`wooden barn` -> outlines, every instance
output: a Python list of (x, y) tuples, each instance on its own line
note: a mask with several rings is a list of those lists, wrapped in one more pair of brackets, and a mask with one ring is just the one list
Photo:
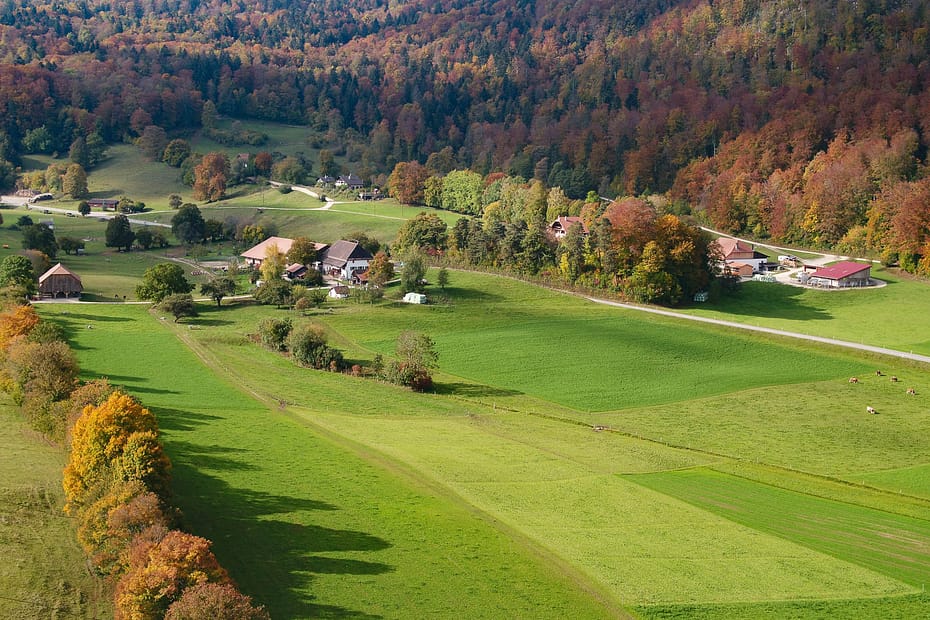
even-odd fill
[(38, 288), (41, 296), (55, 298), (66, 297), (80, 297), (83, 288), (81, 280), (78, 276), (66, 268), (60, 263), (58, 263), (39, 277), (39, 284)]

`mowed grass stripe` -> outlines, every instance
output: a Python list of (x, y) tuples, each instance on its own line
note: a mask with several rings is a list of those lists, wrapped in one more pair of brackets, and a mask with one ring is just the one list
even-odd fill
[(692, 504), (703, 509), (759, 531), (775, 535), (810, 548), (882, 573), (918, 588), (924, 588), (930, 581), (930, 521), (875, 510), (784, 490), (718, 472), (700, 468), (689, 470), (625, 476), (624, 478)]
[[(335, 617), (469, 617), (598, 618), (624, 614), (619, 605), (545, 564), (526, 541), (509, 536), (462, 504), (359, 456), (283, 414), (266, 408), (228, 381), (213, 374), (175, 336), (140, 306), (41, 306), (41, 314), (65, 325), (86, 377), (106, 376), (125, 386), (156, 412), (174, 468), (174, 491), (189, 529), (214, 541), (216, 555), (245, 591), (259, 599), (276, 618)], [(247, 344), (231, 348), (251, 352), (244, 361), (246, 371), (262, 390), (280, 380), (274, 366), (263, 365), (262, 359), (279, 361), (295, 372), (282, 380), (295, 383), (311, 400), (316, 390), (337, 403), (350, 378), (298, 369), (287, 360)], [(367, 399), (388, 403), (384, 391)], [(314, 376), (339, 382), (314, 385)], [(390, 393), (417, 395), (385, 387)]]
[(611, 467), (643, 471), (655, 466), (679, 466), (705, 458), (614, 435), (566, 425), (564, 442), (554, 443), (549, 435), (560, 433), (556, 422), (515, 414), (490, 414), (440, 418), (379, 418), (318, 411), (306, 414), (309, 420), (404, 462), (449, 488), (475, 506), (520, 531), (602, 583), (622, 601), (640, 604), (680, 602), (722, 602), (874, 596), (908, 593), (912, 589), (903, 583), (775, 536), (762, 533), (605, 472)]

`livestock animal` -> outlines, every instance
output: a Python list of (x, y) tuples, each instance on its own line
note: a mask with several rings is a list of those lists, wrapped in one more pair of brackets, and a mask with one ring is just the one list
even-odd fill
[(856, 377), (852, 377), (847, 381), (852, 384), (855, 383), (859, 383), (859, 379)]
[(909, 388), (906, 390), (906, 394), (909, 395), (916, 395), (916, 391), (915, 388)]
[(891, 382), (898, 382), (898, 378), (895, 376), (891, 376), (890, 379)]
[(866, 409), (867, 413), (872, 414), (876, 414), (877, 412), (873, 407), (869, 406), (867, 406)]
[(876, 376), (883, 376), (883, 374), (881, 370), (876, 370), (875, 372)]

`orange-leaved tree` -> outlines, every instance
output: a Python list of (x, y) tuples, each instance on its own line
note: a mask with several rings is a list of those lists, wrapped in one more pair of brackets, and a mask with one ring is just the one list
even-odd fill
[(130, 396), (116, 390), (98, 407), (88, 406), (75, 424), (72, 433), (72, 448), (69, 461), (64, 471), (63, 482), (67, 501), (65, 509), (71, 514), (84, 503), (88, 490), (112, 476), (123, 479), (140, 479), (150, 490), (166, 489), (170, 464), (160, 445), (153, 441), (158, 432), (156, 419), (153, 414)]

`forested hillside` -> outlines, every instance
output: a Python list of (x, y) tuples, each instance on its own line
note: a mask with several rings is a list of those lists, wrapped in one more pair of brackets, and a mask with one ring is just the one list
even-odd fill
[(390, 172), (398, 161), (421, 161), (445, 148), (457, 167), (540, 179), (576, 198), (593, 189), (612, 195), (665, 192), (701, 211), (718, 227), (775, 239), (903, 253), (901, 259), (915, 269), (927, 238), (929, 181), (924, 178), (930, 127), (930, 16), (924, 1), (758, 0), (646, 0), (516, 1), (248, 0), (46, 1), (0, 0), (0, 106), (2, 157), (14, 164), (26, 151), (65, 152), (75, 136), (97, 134), (107, 142), (135, 136), (150, 123), (171, 133), (199, 126), (202, 102), (213, 101), (221, 114), (311, 125), (347, 155), (361, 175)]

